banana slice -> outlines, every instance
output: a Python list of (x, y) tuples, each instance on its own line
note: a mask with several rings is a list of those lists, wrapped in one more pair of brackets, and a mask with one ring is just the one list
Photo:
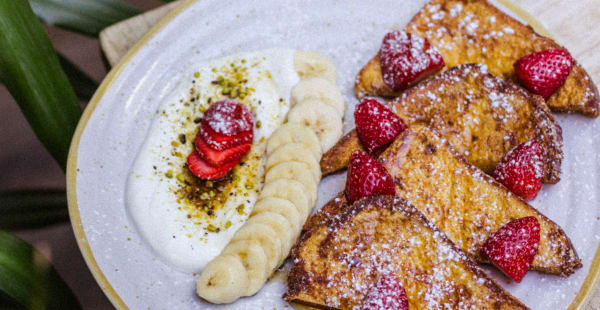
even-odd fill
[(332, 107), (315, 100), (311, 99), (294, 106), (288, 113), (288, 123), (296, 123), (303, 124), (311, 128), (315, 133), (319, 139), (323, 152), (326, 152), (330, 148), (338, 141), (342, 134), (342, 122), (338, 115), (337, 111)]
[(283, 199), (292, 202), (301, 218), (299, 220), (299, 227), (300, 229), (311, 212), (313, 207), (310, 202), (310, 198), (304, 191), (304, 186), (300, 182), (293, 180), (281, 179), (277, 179), (265, 184), (259, 196), (258, 200), (262, 200), (271, 197)]
[(247, 223), (257, 223), (266, 225), (270, 227), (275, 230), (281, 242), (282, 246), (282, 254), (281, 258), (277, 267), (279, 267), (288, 256), (292, 246), (295, 242), (297, 236), (296, 231), (290, 222), (286, 218), (281, 215), (277, 213), (269, 212), (263, 212), (250, 217)]
[(231, 241), (248, 240), (255, 240), (259, 241), (267, 257), (267, 266), (269, 271), (275, 270), (282, 256), (282, 245), (274, 229), (264, 224), (253, 223), (251, 224), (245, 224), (236, 232)]
[(244, 296), (251, 296), (258, 292), (268, 278), (271, 272), (267, 267), (267, 257), (260, 243), (256, 240), (240, 240), (228, 244), (221, 254), (222, 255), (238, 255), (247, 272), (248, 278), (248, 287)]
[(283, 162), (294, 161), (304, 163), (313, 175), (315, 182), (319, 183), (321, 179), (321, 173), (319, 161), (315, 158), (311, 152), (305, 148), (303, 144), (297, 143), (289, 143), (281, 146), (271, 154), (267, 156), (266, 169), (269, 169), (275, 165)]
[(312, 129), (301, 124), (293, 123), (286, 123), (279, 127), (270, 137), (267, 142), (267, 155), (269, 155), (281, 146), (290, 143), (301, 143), (312, 152), (314, 156), (320, 160), (322, 153), (321, 145), (318, 138)]
[(311, 99), (317, 100), (327, 105), (334, 107), (338, 112), (339, 117), (343, 118), (345, 111), (344, 97), (336, 85), (325, 79), (320, 77), (314, 77), (308, 79), (302, 80), (293, 87), (291, 91), (291, 100), (292, 106)]
[[(256, 204), (250, 216), (252, 216), (266, 212), (279, 214), (283, 216), (293, 225), (294, 231), (300, 231), (304, 223), (305, 217), (290, 200), (274, 197), (268, 197), (260, 198)], [(274, 182), (284, 182), (284, 183), (291, 180), (285, 180), (281, 179)], [(308, 205), (308, 201), (306, 197), (302, 197)], [(299, 187), (302, 185), (297, 182)]]
[(228, 255), (221, 255), (212, 260), (203, 270), (197, 282), (197, 294), (202, 298), (214, 304), (221, 304), (230, 303), (245, 295), (249, 284), (248, 275), (246, 269), (238, 256)]
[(298, 162), (291, 161), (274, 165), (271, 169), (267, 170), (265, 177), (265, 183), (268, 183), (277, 179), (282, 179), (295, 180), (301, 183), (310, 200), (311, 207), (316, 202), (317, 194), (317, 185), (311, 172), (309, 172), (305, 164)]
[(302, 80), (303, 79), (318, 76), (322, 77), (328, 80), (333, 84), (337, 84), (337, 71), (333, 63), (326, 57), (318, 53), (310, 51), (296, 51), (294, 58), (295, 69)]

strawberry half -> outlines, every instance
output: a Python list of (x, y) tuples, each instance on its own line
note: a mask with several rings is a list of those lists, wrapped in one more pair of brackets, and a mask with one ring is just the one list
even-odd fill
[(540, 226), (537, 218), (531, 216), (514, 220), (503, 226), (490, 237), (484, 244), (481, 250), (481, 255), (487, 258), (496, 266), (509, 277), (516, 282), (519, 283), (528, 271), (529, 267), (537, 254), (540, 237)]
[(395, 195), (395, 189), (393, 180), (385, 168), (375, 159), (367, 153), (357, 150), (352, 153), (349, 164), (347, 180), (346, 181), (345, 193), (347, 200), (351, 203), (362, 197), (380, 195)]
[(573, 62), (572, 58), (566, 50), (562, 49), (550, 49), (543, 51), (530, 54), (519, 59), (514, 65), (514, 69), (516, 74), (527, 89), (533, 93), (542, 96), (546, 100), (562, 86), (566, 79), (572, 68)]
[(382, 104), (377, 100), (372, 98), (367, 98), (362, 100), (355, 110), (354, 114), (358, 135), (365, 147), (372, 153), (380, 150), (394, 140), (394, 138), (407, 128), (406, 124), (393, 112)]
[(236, 160), (226, 163), (219, 167), (215, 167), (204, 161), (198, 152), (194, 151), (189, 155), (187, 159), (187, 163), (188, 167), (192, 173), (197, 177), (201, 179), (210, 180), (216, 180), (221, 179), (224, 177), (237, 165), (238, 161)]
[(430, 43), (427, 39), (417, 35), (398, 30), (387, 33), (384, 37), (380, 51), (381, 66), (384, 82), (395, 91), (401, 91), (415, 84), (427, 76), (436, 72), (444, 67), (444, 61), (441, 55)]
[(252, 116), (248, 109), (243, 105), (231, 100), (219, 101), (210, 106), (205, 113), (201, 123), (200, 134), (206, 143), (215, 150), (222, 150), (251, 142), (253, 137), (253, 121)]
[(376, 284), (370, 288), (362, 306), (361, 310), (408, 310), (409, 308), (408, 299), (405, 290), (399, 281), (392, 275), (382, 275), (378, 280)]
[(543, 150), (540, 144), (535, 140), (530, 140), (519, 145), (506, 154), (496, 167), (493, 173), (494, 178), (512, 192), (527, 201), (534, 199), (537, 195), (541, 187), (543, 160)]
[(201, 135), (197, 135), (195, 141), (195, 146), (196, 150), (203, 159), (209, 164), (217, 167), (229, 162), (236, 161), (244, 156), (249, 152), (251, 147), (251, 143), (247, 143), (236, 146), (220, 151), (212, 149), (203, 139)]

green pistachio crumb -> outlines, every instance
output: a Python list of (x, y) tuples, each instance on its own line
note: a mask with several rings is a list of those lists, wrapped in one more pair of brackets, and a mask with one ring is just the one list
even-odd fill
[(173, 178), (173, 172), (172, 170), (168, 170), (165, 174), (166, 177), (169, 178)]

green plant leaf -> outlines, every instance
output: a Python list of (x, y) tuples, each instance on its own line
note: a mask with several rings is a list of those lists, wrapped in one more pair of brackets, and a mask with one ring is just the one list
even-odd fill
[(97, 36), (102, 29), (115, 23), (141, 13), (141, 11), (127, 4), (120, 0), (29, 0), (35, 13), (44, 23), (68, 29), (92, 36)]
[(43, 27), (30, 8), (28, 1), (20, 0), (0, 0), (0, 78), (15, 99), (38, 138), (64, 170), (71, 139), (81, 114), (79, 101), (59, 63), (58, 58), (48, 37)]
[(0, 295), (0, 305), (12, 306), (16, 308), (17, 303), (23, 309), (37, 310), (52, 309), (81, 309), (80, 305), (70, 289), (43, 255), (26, 242), (4, 231), (0, 231), (0, 291), (4, 293)]
[(59, 61), (63, 70), (66, 74), (68, 79), (74, 90), (76, 94), (79, 99), (85, 101), (89, 101), (95, 92), (98, 87), (98, 83), (81, 70), (69, 60), (58, 52)]
[(34, 228), (57, 223), (69, 221), (66, 193), (64, 190), (28, 190), (26, 191), (16, 191), (0, 193), (0, 229), (23, 229)]

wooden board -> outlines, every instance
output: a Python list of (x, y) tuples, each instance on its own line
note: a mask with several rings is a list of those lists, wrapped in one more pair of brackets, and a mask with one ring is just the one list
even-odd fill
[[(517, 5), (530, 15), (535, 17), (552, 35), (556, 41), (565, 46), (590, 74), (597, 84), (600, 80), (600, 63), (595, 56), (600, 47), (600, 30), (597, 26), (600, 22), (600, 0), (561, 1), (557, 0), (520, 0)], [(100, 34), (101, 47), (110, 65), (114, 66), (140, 38), (159, 20), (179, 3), (174, 2), (113, 25), (103, 30)], [(583, 310), (600, 310), (600, 285), (597, 285)]]

